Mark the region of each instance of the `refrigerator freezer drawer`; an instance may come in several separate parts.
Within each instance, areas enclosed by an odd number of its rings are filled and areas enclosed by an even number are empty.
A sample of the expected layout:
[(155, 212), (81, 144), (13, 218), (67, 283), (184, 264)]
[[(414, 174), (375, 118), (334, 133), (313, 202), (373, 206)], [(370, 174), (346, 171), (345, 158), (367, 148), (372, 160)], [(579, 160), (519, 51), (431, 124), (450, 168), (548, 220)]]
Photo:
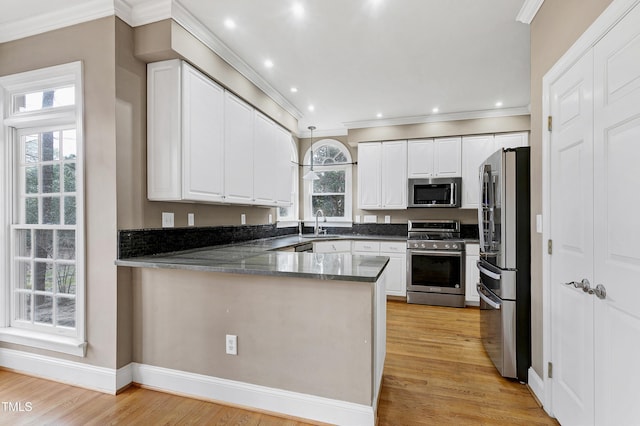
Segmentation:
[(516, 301), (502, 300), (481, 285), (478, 285), (478, 292), (480, 296), (480, 314), (481, 318), (480, 325), (481, 333), (483, 344), (487, 353), (502, 376), (512, 378), (517, 378), (516, 341)]

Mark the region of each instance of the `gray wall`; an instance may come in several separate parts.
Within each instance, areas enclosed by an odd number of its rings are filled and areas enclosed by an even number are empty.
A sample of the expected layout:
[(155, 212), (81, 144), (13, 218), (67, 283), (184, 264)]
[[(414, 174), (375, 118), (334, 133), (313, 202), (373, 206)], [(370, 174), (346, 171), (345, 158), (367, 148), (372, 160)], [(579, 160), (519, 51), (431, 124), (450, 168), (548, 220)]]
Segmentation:
[(542, 213), (542, 132), (545, 119), (542, 115), (542, 79), (546, 73), (603, 11), (610, 4), (612, 0), (546, 0), (531, 23), (531, 135), (530, 140), (531, 152), (532, 230), (532, 364), (537, 374), (543, 378), (542, 335), (542, 255), (543, 242), (540, 234), (535, 233), (535, 215)]
[[(179, 270), (135, 268), (133, 272), (134, 340), (133, 358), (135, 362), (309, 394), (367, 405), (372, 402), (372, 337), (373, 283), (229, 274)], [(225, 354), (225, 334), (238, 335), (238, 356)]]
[(116, 185), (116, 147), (115, 102), (116, 84), (114, 60), (115, 56), (115, 17), (110, 17), (6, 43), (0, 44), (0, 75), (7, 75), (75, 61), (82, 61), (84, 69), (84, 130), (85, 142), (86, 270), (86, 318), (88, 345), (86, 359), (36, 349), (0, 343), (0, 347), (8, 347), (110, 368), (116, 368), (117, 272), (113, 262), (116, 257), (117, 204)]

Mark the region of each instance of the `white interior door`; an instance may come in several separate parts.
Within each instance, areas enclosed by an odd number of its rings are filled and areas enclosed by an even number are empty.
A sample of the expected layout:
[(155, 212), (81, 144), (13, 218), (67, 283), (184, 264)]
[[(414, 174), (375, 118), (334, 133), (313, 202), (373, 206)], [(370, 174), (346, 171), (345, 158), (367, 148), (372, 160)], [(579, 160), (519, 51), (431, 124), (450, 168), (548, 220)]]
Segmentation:
[(553, 363), (552, 396), (553, 413), (562, 425), (593, 425), (594, 408), (593, 306), (594, 298), (580, 289), (564, 283), (581, 282), (584, 278), (593, 283), (593, 121), (593, 60), (591, 50), (551, 86), (551, 112), (553, 119), (553, 129), (550, 140), (551, 200), (550, 236), (553, 242), (553, 253), (550, 257), (551, 279), (551, 312), (552, 318), (551, 357)]
[(640, 229), (636, 225), (640, 202), (640, 6), (636, 7), (594, 47), (595, 104), (594, 109), (594, 153), (596, 160), (594, 169), (596, 226), (595, 231), (595, 285), (602, 284), (606, 290), (606, 298), (595, 297), (595, 371), (596, 425), (624, 425), (639, 424), (640, 419), (640, 322)]

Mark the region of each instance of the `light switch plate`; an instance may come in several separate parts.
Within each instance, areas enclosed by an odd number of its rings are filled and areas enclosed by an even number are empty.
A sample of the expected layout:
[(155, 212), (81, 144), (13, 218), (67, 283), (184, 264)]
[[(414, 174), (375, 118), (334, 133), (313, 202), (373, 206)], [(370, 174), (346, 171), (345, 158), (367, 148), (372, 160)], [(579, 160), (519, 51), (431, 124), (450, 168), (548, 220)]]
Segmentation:
[(273, 224), (273, 216), (274, 215), (270, 214), (268, 216), (268, 224)]
[(241, 225), (245, 225), (246, 223), (246, 214), (242, 213), (244, 214), (241, 214)]
[(377, 223), (377, 216), (375, 215), (365, 215), (364, 218), (364, 223)]
[(359, 215), (355, 215), (355, 223), (360, 223), (361, 220), (361, 216)]
[(194, 213), (188, 213), (188, 226), (195, 226), (195, 217)]
[(384, 223), (386, 224), (390, 224), (391, 223), (391, 219), (390, 215), (385, 215), (384, 219)]

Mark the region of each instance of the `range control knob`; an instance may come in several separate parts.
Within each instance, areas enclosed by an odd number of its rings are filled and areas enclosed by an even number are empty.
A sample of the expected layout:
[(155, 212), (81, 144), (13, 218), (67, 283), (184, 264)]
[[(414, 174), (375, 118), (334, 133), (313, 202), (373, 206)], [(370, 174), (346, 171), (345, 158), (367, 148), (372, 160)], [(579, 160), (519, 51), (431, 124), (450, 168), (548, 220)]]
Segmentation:
[(421, 248), (425, 248), (426, 246), (423, 242), (421, 245)]
[(432, 247), (433, 249), (437, 249), (438, 248), (438, 244), (437, 243), (433, 243)]
[(455, 242), (452, 246), (453, 249), (458, 249), (458, 244), (455, 244)]
[(450, 248), (450, 244), (445, 244), (445, 249), (449, 249)]

